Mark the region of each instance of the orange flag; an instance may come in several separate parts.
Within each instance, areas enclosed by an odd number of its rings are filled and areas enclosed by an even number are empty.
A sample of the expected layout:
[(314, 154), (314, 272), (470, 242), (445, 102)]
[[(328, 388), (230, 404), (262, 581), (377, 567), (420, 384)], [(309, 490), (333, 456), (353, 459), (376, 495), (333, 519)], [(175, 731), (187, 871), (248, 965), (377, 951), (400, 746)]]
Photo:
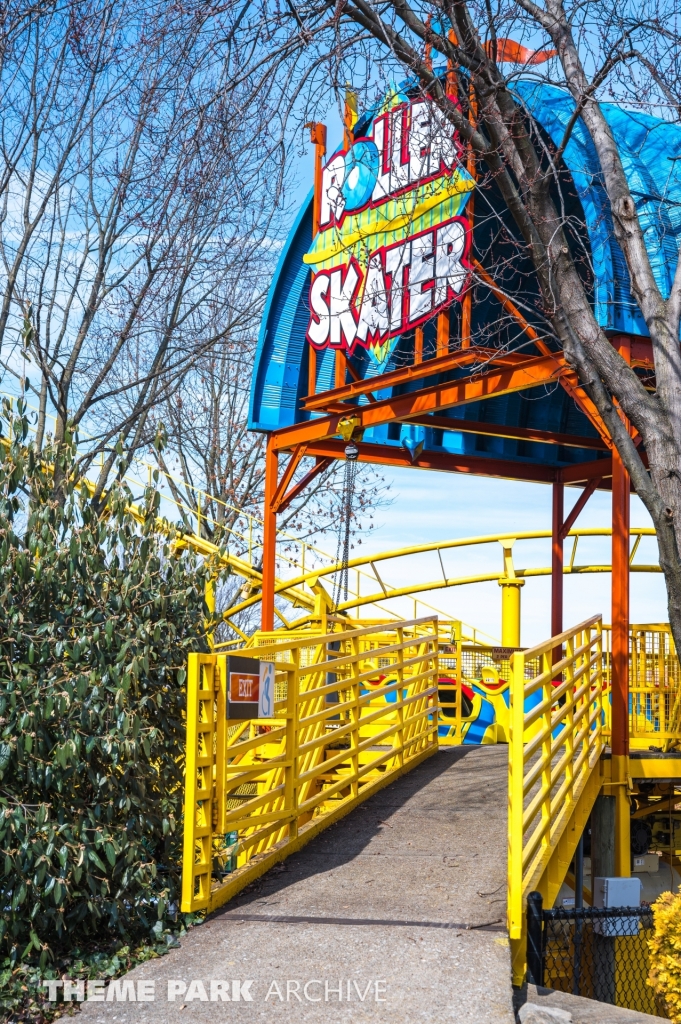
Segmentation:
[[(501, 37), (496, 40), (497, 62), (510, 62), (520, 64), (536, 65), (544, 62), (555, 56), (557, 51), (555, 49), (538, 51), (529, 49), (513, 40)], [(487, 55), (491, 57), (493, 53), (493, 43), (489, 41), (484, 44)]]

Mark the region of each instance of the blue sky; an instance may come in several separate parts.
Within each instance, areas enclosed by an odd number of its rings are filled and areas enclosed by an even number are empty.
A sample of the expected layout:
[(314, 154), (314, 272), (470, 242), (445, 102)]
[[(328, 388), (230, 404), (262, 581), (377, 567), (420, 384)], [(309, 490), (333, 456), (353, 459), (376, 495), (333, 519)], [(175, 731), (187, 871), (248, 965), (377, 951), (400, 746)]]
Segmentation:
[[(386, 479), (391, 485), (392, 505), (378, 512), (373, 532), (353, 554), (381, 551), (433, 541), (490, 534), (551, 529), (552, 492), (550, 486), (404, 469), (385, 472)], [(500, 588), (495, 582), (436, 591), (427, 596), (437, 607), (497, 637), (500, 633)], [(566, 577), (564, 621), (565, 628), (599, 612), (610, 623), (610, 573)], [(527, 579), (522, 592), (522, 645), (534, 644), (550, 636), (550, 580), (546, 578)], [(664, 583), (661, 574), (631, 574), (631, 622), (668, 621)], [(498, 543), (445, 554), (444, 565), (448, 577), (497, 571), (502, 565), (502, 551)], [(437, 579), (443, 574), (436, 555), (426, 555), (385, 566), (385, 579), (394, 585)], [(595, 492), (578, 519), (576, 527), (610, 527), (611, 518), (611, 497), (609, 492)], [(518, 542), (513, 551), (517, 567), (550, 565), (550, 540)], [(610, 564), (610, 538), (580, 540), (575, 564)], [(657, 563), (655, 538), (645, 538), (638, 549), (636, 563)], [(632, 496), (631, 526), (651, 526), (650, 519), (638, 497)], [(566, 515), (581, 493), (577, 488), (565, 489)], [(568, 562), (572, 541), (565, 544)]]

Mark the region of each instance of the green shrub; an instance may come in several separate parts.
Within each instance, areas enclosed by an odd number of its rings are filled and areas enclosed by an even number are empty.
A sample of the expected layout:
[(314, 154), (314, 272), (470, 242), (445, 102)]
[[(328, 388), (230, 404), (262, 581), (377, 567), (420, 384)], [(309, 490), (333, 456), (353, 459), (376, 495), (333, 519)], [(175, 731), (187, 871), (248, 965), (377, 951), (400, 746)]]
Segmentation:
[(131, 496), (126, 487), (113, 487), (101, 512), (94, 511), (87, 494), (70, 482), (75, 452), (73, 441), (38, 458), (27, 438), (26, 420), (10, 418), (7, 407), (4, 416), (10, 435), (0, 454), (0, 864), (0, 954), (11, 962), (33, 960), (45, 967), (55, 953), (108, 937), (137, 941), (160, 934), (176, 919), (179, 897), (184, 730), (184, 666), (189, 650), (206, 650), (204, 588), (209, 568), (187, 553), (173, 553), (173, 536), (161, 536), (154, 527), (160, 495), (150, 486), (140, 502), (144, 521), (138, 524), (125, 510)]

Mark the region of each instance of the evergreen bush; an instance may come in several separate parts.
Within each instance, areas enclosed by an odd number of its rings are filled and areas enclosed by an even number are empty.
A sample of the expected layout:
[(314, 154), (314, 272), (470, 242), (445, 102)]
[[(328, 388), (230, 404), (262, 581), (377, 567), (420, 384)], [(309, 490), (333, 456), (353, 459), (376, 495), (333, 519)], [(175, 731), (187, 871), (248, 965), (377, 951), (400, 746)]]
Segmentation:
[(173, 551), (174, 534), (159, 534), (156, 520), (160, 498), (155, 486), (147, 487), (141, 500), (142, 522), (136, 522), (125, 509), (133, 496), (123, 484), (112, 487), (101, 510), (94, 509), (86, 490), (74, 484), (75, 439), (38, 454), (28, 439), (22, 405), (16, 417), (5, 404), (3, 445), (0, 455), (0, 897), (0, 948), (7, 964), (31, 960), (45, 967), (56, 953), (106, 939), (140, 941), (159, 935), (176, 919), (179, 900), (186, 656), (189, 651), (206, 650), (204, 586), (211, 568), (189, 553)]

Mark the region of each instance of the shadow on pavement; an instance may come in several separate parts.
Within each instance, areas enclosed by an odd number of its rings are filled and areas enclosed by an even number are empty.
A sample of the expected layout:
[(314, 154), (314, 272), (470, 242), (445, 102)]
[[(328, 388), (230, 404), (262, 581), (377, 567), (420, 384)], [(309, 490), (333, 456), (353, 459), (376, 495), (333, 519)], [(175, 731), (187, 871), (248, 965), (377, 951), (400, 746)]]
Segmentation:
[(224, 908), (211, 916), (211, 921), (227, 915), (248, 918), (242, 911), (256, 900), (281, 892), (298, 882), (347, 863), (355, 859), (382, 830), (384, 819), (399, 810), (423, 790), (478, 748), (466, 746), (440, 749), (436, 754), (373, 796), (335, 824), (330, 826), (298, 852), (249, 885)]

